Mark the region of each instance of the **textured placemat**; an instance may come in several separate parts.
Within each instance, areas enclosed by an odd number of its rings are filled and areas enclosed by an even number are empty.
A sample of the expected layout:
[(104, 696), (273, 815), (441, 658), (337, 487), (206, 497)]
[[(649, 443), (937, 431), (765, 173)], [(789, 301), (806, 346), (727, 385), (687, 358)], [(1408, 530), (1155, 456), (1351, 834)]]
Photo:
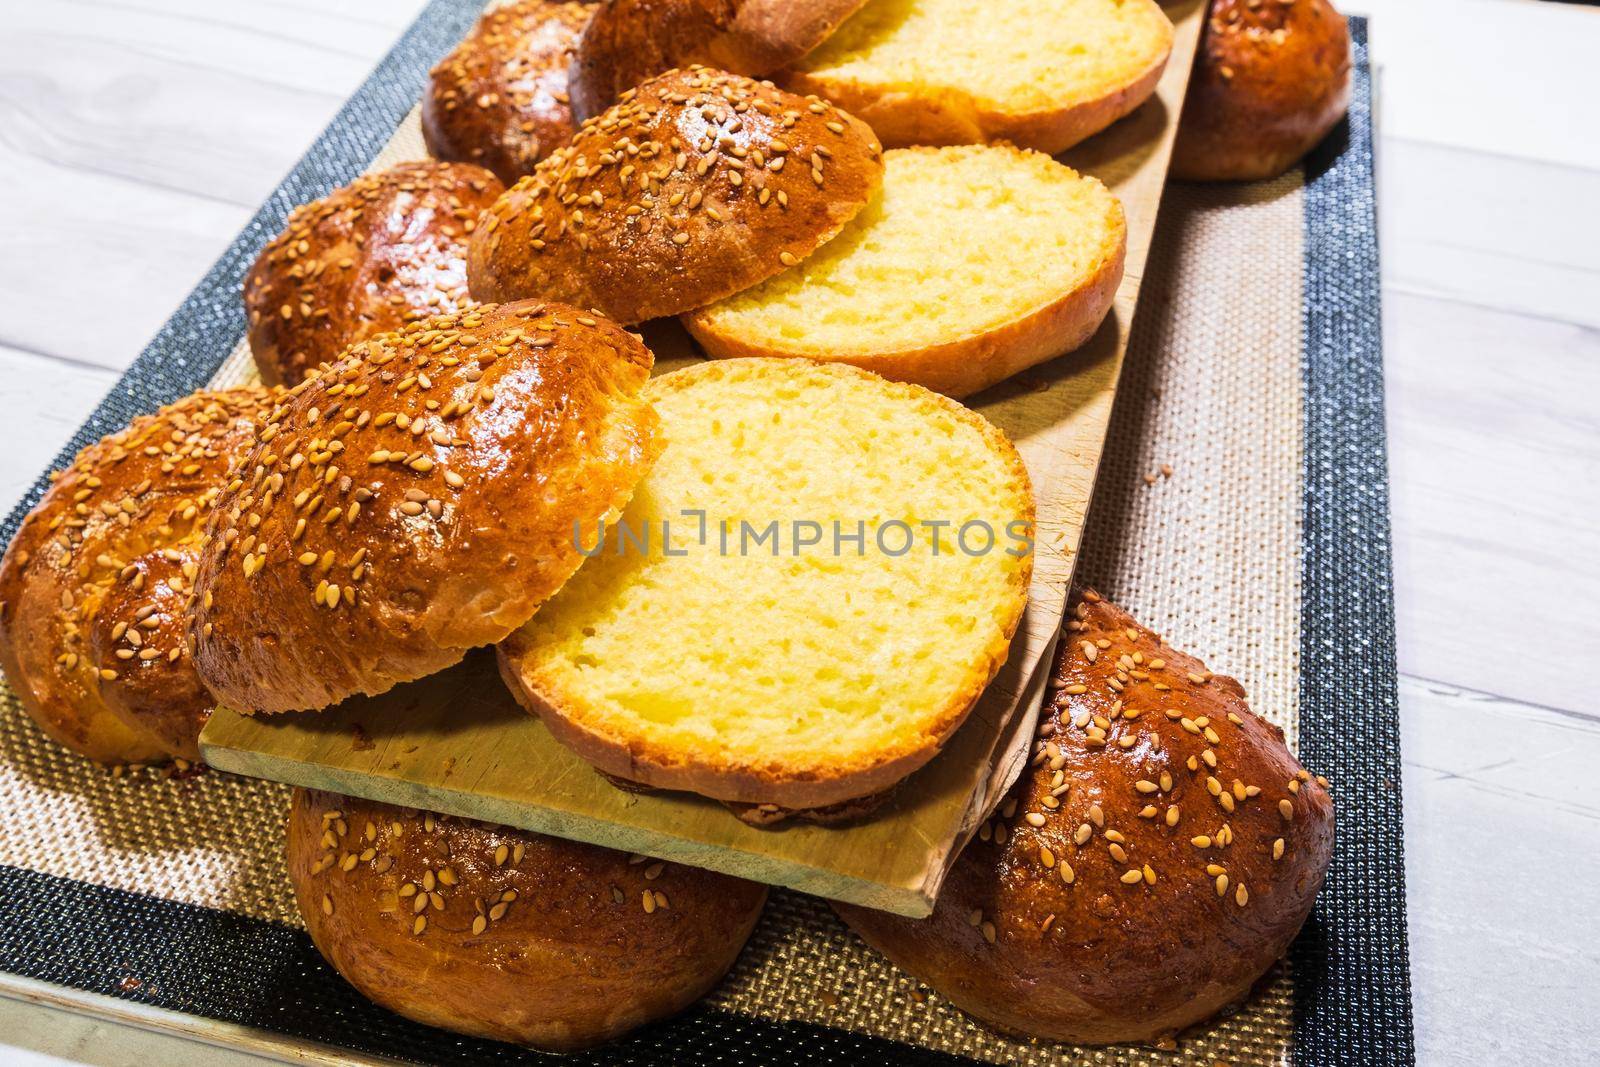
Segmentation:
[[(578, 1061), (648, 1063), (951, 1061), (961, 1056), (1000, 1063), (1398, 1063), (1412, 1058), (1405, 940), (1370, 109), (1364, 24), (1356, 20), (1357, 84), (1350, 122), (1302, 174), (1255, 186), (1173, 187), (1166, 196), (1079, 573), (1165, 634), (1245, 682), (1257, 710), (1283, 726), (1310, 766), (1333, 778), (1342, 830), (1330, 884), (1296, 949), (1238, 1013), (1187, 1035), (1178, 1053), (1017, 1043), (988, 1033), (864, 947), (817, 900), (779, 892), (732, 976), (699, 1008)], [(516, 1062), (535, 1055), (418, 1026), (366, 1003), (324, 965), (299, 927), (280, 853), (287, 789), (219, 774), (116, 777), (49, 744), (5, 691), (0, 706), (0, 892), (14, 913), (0, 928), (0, 968), (13, 973), (361, 1052), (425, 1061)], [(234, 382), (250, 372), (234, 348), (244, 329), (239, 280), (261, 244), (281, 227), (289, 208), (350, 179), (383, 152), (417, 100), (427, 67), (472, 24), (478, 0), (435, 0), (157, 336), (61, 456), (208, 381)], [(0, 528), (7, 538), (44, 487), (43, 478)]]

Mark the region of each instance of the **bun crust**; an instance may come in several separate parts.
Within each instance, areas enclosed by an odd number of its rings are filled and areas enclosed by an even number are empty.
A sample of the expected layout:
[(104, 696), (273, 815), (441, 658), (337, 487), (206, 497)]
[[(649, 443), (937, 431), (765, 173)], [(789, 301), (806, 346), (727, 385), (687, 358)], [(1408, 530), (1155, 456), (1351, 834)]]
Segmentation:
[(653, 361), (640, 340), (612, 323), (562, 305), (530, 303), (482, 307), (420, 323), (358, 344), (293, 390), (268, 421), (238, 477), (218, 501), (197, 577), (196, 653), (201, 675), (218, 700), (246, 713), (322, 708), (357, 693), (375, 694), (450, 666), (470, 648), (498, 641), (528, 618), (576, 569), (582, 558), (572, 543), (574, 522), (590, 523), (620, 510), (657, 452), (655, 414), (639, 397)]
[(438, 159), (467, 162), (488, 168), (507, 186), (532, 170), (537, 161), (570, 138), (575, 126), (568, 102), (568, 72), (577, 41), (595, 8), (593, 2), (559, 2), (555, 0), (517, 0), (487, 10), (470, 34), (431, 71), (429, 88), (422, 100), (421, 128), (429, 152)]
[(1331, 857), (1335, 820), (1328, 790), (1303, 770), (1283, 743), (1282, 731), (1251, 714), (1234, 679), (1209, 674), (1198, 659), (1175, 652), (1119, 609), (1085, 592), (1065, 634), (1034, 764), (953, 867), (930, 919), (915, 921), (839, 904), (837, 911), (867, 942), (981, 1021), (1011, 1034), (1089, 1044), (1159, 1041), (1245, 997), (1253, 983), (1284, 953), (1310, 911)]
[(765, 75), (792, 63), (823, 41), (841, 23), (863, 5), (866, 0), (611, 0), (600, 7), (583, 33), (573, 66), (572, 105), (578, 119), (590, 118), (615, 102), (626, 91), (662, 71), (699, 64), (749, 76)]
[(26, 518), (0, 564), (0, 665), (25, 708), (52, 738), (84, 756), (111, 764), (153, 762), (172, 756), (199, 759), (197, 736), (213, 705), (197, 675), (183, 634), (204, 521), (234, 462), (247, 451), (275, 398), (275, 390), (250, 387), (191, 395), (82, 450)]
[(585, 123), (569, 145), (555, 152), (492, 206), (471, 241), (468, 270), (473, 296), (487, 301), (534, 297), (593, 307), (625, 324), (681, 313), (747, 288), (795, 264), (837, 233), (863, 208), (882, 182), (881, 149), (869, 128), (823, 101), (796, 96), (743, 77), (703, 68), (666, 73), (645, 83), (610, 110)]
[(584, 1049), (681, 1010), (708, 992), (735, 961), (764, 907), (766, 887), (739, 879), (522, 831), (325, 793), (296, 789), (288, 827), (288, 866), (299, 909), (318, 951), (358, 990), (378, 1004), (416, 1021), (475, 1036), (557, 1051)]
[(1271, 0), (1253, 5), (1239, 0), (1214, 0), (1189, 85), (1175, 144), (1171, 168), (1173, 176), (1193, 181), (1259, 180), (1275, 177), (1293, 166), (1339, 122), (1348, 107), (1351, 60), (1349, 31), (1345, 19), (1325, 0)]
[(504, 189), (490, 172), (468, 164), (418, 161), (362, 177), (322, 199), (294, 209), (286, 230), (266, 245), (244, 281), (251, 351), (265, 383), (295, 385), (319, 364), (334, 359), (347, 345), (433, 315), (457, 311), (466, 304), (465, 248), (480, 214)]

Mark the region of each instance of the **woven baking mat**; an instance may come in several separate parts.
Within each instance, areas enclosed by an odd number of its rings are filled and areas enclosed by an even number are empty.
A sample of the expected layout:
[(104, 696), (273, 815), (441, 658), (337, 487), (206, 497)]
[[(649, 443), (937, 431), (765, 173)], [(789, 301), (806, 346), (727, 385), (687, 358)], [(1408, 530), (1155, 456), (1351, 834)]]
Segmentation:
[[(732, 975), (697, 1008), (576, 1062), (662, 1063), (983, 1062), (1033, 1064), (1391, 1064), (1412, 1060), (1404, 902), (1370, 108), (1365, 23), (1353, 19), (1358, 68), (1351, 118), (1302, 172), (1253, 186), (1171, 186), (1165, 198), (1078, 575), (1249, 688), (1255, 709), (1282, 726), (1309, 766), (1333, 779), (1342, 831), (1329, 884), (1295, 949), (1237, 1012), (1185, 1036), (1177, 1052), (1022, 1043), (993, 1035), (865, 947), (818, 900), (779, 891)], [(281, 852), (287, 788), (221, 774), (115, 776), (52, 745), (0, 688), (0, 894), (12, 910), (0, 929), (0, 971), (280, 1035), (286, 1056), (297, 1042), (420, 1062), (518, 1062), (538, 1055), (414, 1025), (366, 1002), (324, 965), (299, 926)], [(373, 164), (418, 156), (413, 109), (427, 70), (472, 24), (480, 0), (434, 0), (107, 397), (60, 457), (203, 384), (234, 384), (251, 376), (239, 290), (244, 270), (293, 205), (321, 195)], [(7, 539), (45, 486), (42, 478), (0, 529)]]

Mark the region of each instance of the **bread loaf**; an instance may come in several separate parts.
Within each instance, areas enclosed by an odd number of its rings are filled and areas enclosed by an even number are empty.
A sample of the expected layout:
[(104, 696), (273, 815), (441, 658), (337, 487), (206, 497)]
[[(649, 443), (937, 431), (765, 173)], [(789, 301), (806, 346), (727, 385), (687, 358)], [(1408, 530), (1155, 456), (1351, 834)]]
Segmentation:
[(617, 101), (624, 92), (659, 73), (676, 68), (702, 65), (750, 76), (766, 75), (804, 56), (862, 4), (865, 0), (611, 0), (601, 5), (579, 41), (572, 77), (572, 104), (579, 119), (591, 117)]
[(1153, 93), (1171, 50), (1173, 27), (1155, 0), (872, 0), (818, 47), (775, 78), (786, 87), (830, 99), (871, 126), (887, 147), (1005, 141), (1054, 155), (1128, 115)]
[(832, 241), (784, 274), (683, 317), (684, 323), (709, 354), (720, 357), (795, 356), (846, 363), (958, 397), (978, 391), (1035, 364), (1076, 348), (1090, 339), (1109, 311), (1123, 274), (1127, 228), (1120, 203), (1097, 179), (1080, 175), (1043, 154), (999, 145), (891, 150), (885, 154), (885, 180), (881, 194)]
[(482, 300), (553, 299), (599, 310), (625, 324), (681, 313), (760, 282), (803, 258), (835, 234), (867, 203), (882, 179), (879, 145), (865, 126), (822, 101), (795, 96), (743, 77), (706, 69), (670, 72), (646, 83), (607, 112), (585, 123), (570, 145), (551, 155), (492, 206), (470, 244), (469, 276), (473, 295)]
[(496, 642), (522, 623), (578, 568), (572, 528), (620, 511), (657, 450), (655, 416), (639, 396), (653, 359), (636, 337), (610, 322), (558, 304), (524, 303), (483, 307), (414, 324), (360, 343), (306, 379), (267, 420), (249, 457), (217, 503), (196, 581), (195, 646), (202, 678), (221, 702), (247, 713), (321, 708), (357, 693), (375, 694), (456, 663), (469, 648)]
[(1345, 114), (1349, 99), (1350, 39), (1345, 19), (1326, 0), (1213, 0), (1192, 74), (1175, 143), (1171, 169), (1174, 176), (1192, 180), (1254, 180), (1274, 177), (1288, 169), (1324, 138)]
[(234, 463), (245, 454), (278, 397), (274, 390), (249, 387), (189, 396), (84, 449), (27, 516), (0, 563), (0, 665), (23, 706), (51, 737), (76, 752), (105, 763), (144, 763), (175, 757), (199, 759), (197, 737), (213, 705), (198, 677), (184, 637), (203, 524)]
[(593, 524), (582, 533), (588, 561), (561, 592), (500, 647), (502, 671), (514, 693), (544, 719), (551, 732), (603, 772), (649, 786), (693, 791), (726, 801), (794, 809), (825, 807), (878, 793), (929, 761), (954, 732), (1003, 662), (1025, 603), (1031, 569), (1032, 498), (1025, 469), (1009, 441), (982, 417), (939, 395), (840, 365), (757, 359), (703, 363), (654, 379), (646, 391), (668, 444), (624, 516), (602, 543)]
[(408, 1018), (468, 1035), (558, 1051), (586, 1048), (683, 1009), (709, 991), (734, 962), (759, 917), (766, 897), (766, 887), (713, 873), (523, 831), (320, 792), (296, 790), (288, 827), (288, 869), (300, 912), (317, 949), (351, 984), (375, 1002)]
[(433, 315), (456, 311), (466, 304), (465, 252), (468, 239), (481, 213), (503, 189), (490, 172), (468, 164), (418, 161), (364, 176), (324, 198), (294, 209), (286, 229), (265, 246), (244, 282), (251, 352), (264, 382), (295, 385), (318, 365), (336, 357), (347, 345)]
[(537, 161), (570, 138), (575, 127), (568, 99), (568, 72), (577, 41), (594, 8), (593, 3), (568, 0), (511, 0), (488, 9), (465, 39), (430, 72), (429, 87), (422, 100), (421, 127), (429, 152), (438, 159), (466, 162), (486, 167), (508, 186), (532, 170)]
[(1282, 731), (1249, 712), (1239, 683), (1174, 650), (1125, 612), (1087, 592), (1069, 616), (1030, 768), (952, 868), (930, 919), (912, 920), (841, 904), (836, 909), (867, 942), (979, 1020), (1010, 1034), (1079, 1043), (1161, 1042), (1246, 996), (1254, 982), (1284, 953), (1311, 910), (1331, 858), (1335, 821), (1326, 783), (1306, 772), (1284, 745)]

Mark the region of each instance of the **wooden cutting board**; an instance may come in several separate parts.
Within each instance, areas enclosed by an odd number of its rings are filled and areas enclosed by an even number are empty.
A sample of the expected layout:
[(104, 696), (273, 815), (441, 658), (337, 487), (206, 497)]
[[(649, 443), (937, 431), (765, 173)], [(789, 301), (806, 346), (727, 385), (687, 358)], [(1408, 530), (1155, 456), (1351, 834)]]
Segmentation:
[[(1099, 461), (1162, 192), (1175, 129), (1203, 18), (1202, 0), (1186, 0), (1166, 7), (1176, 26), (1174, 49), (1156, 95), (1133, 115), (1062, 158), (1081, 171), (1098, 176), (1122, 198), (1128, 225), (1127, 269), (1110, 318), (1087, 346), (999, 385), (968, 401), (1014, 440), (1029, 469), (1037, 497), (1038, 536), (1031, 598), (1004, 668), (942, 754), (900, 786), (886, 805), (866, 820), (837, 828), (796, 824), (777, 829), (752, 829), (713, 801), (685, 794), (623, 792), (554, 740), (538, 720), (522, 711), (499, 681), (492, 652), (474, 653), (460, 666), (378, 697), (352, 700), (324, 713), (251, 718), (219, 708), (200, 739), (206, 761), (222, 770), (497, 822), (663, 858), (911, 916), (927, 915), (951, 859), (1024, 764), (1047, 672), (1039, 668), (1054, 646)], [(672, 323), (645, 331), (661, 373), (696, 358), (690, 340)], [(422, 155), (414, 113), (381, 158), (382, 165)]]

